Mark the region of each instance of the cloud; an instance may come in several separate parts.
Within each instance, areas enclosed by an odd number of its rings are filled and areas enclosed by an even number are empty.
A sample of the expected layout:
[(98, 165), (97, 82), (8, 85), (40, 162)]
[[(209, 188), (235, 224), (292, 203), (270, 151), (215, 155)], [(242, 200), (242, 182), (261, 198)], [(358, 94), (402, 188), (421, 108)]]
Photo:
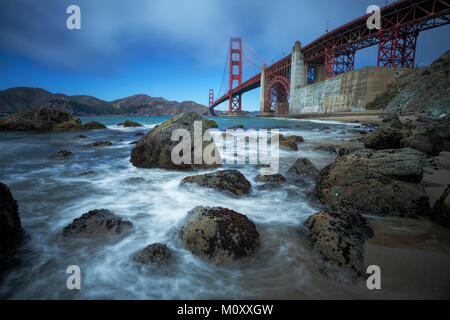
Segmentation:
[[(108, 0), (41, 0), (37, 1), (25, 0), (10, 0), (0, 2), (0, 49), (26, 56), (52, 69), (65, 70), (69, 73), (91, 73), (114, 74), (120, 72), (136, 58), (144, 59), (173, 58), (175, 63), (186, 61), (213, 67), (221, 66), (227, 51), (229, 36), (241, 36), (264, 58), (268, 60), (276, 59), (289, 52), (295, 40), (300, 40), (304, 46), (324, 33), (327, 21), (331, 30), (365, 13), (366, 7), (370, 4), (384, 5), (384, 0), (350, 0), (334, 1), (320, 0), (310, 1), (288, 0), (265, 1), (259, 0)], [(66, 25), (66, 8), (72, 4), (76, 4), (81, 7), (82, 30), (67, 30)]]

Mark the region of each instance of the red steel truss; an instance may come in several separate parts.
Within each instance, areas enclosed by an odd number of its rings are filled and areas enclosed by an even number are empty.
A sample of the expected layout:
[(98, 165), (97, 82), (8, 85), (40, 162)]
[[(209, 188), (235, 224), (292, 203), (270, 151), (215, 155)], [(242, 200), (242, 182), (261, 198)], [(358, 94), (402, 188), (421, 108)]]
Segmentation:
[(241, 111), (241, 95), (233, 95), (232, 93), (236, 80), (239, 87), (242, 83), (242, 38), (230, 38), (230, 47), (229, 76), (229, 88), (230, 90), (228, 94), (229, 96), (229, 113), (237, 112), (240, 113)]
[[(371, 14), (365, 15), (329, 32), (301, 49), (305, 61), (308, 65), (308, 83), (312, 83), (317, 75), (318, 66), (323, 66), (323, 75), (325, 79), (354, 69), (355, 51), (372, 46), (378, 45), (378, 58), (377, 65), (385, 67), (414, 67), (417, 37), (420, 32), (445, 25), (450, 23), (450, 0), (400, 0), (381, 8), (381, 29), (368, 29), (367, 21)], [(230, 42), (230, 55), (236, 54), (236, 59), (230, 58), (230, 66), (229, 91), (219, 98), (210, 107), (211, 111), (221, 103), (229, 100), (229, 112), (241, 111), (241, 94), (260, 86), (260, 73), (243, 82), (242, 75), (242, 38), (232, 38)], [(265, 100), (264, 111), (270, 112), (277, 103), (283, 103), (289, 99), (290, 70), (291, 54), (266, 68), (265, 77)], [(260, 68), (259, 64), (244, 56), (250, 62)], [(235, 69), (239, 70), (237, 74), (233, 74), (233, 64)], [(279, 108), (278, 113), (286, 109)], [(232, 85), (237, 80), (237, 86)]]
[[(342, 50), (350, 49), (355, 51), (379, 44), (378, 66), (413, 67), (414, 65), (416, 39), (419, 32), (445, 25), (450, 23), (450, 0), (399, 0), (381, 9), (381, 30), (367, 28), (367, 20), (371, 15), (370, 13), (328, 33), (303, 48), (302, 52), (306, 63), (325, 64), (324, 77), (327, 78), (346, 70), (353, 70), (353, 62), (350, 54), (342, 54)], [(339, 62), (343, 55), (349, 62)], [(339, 65), (344, 65), (341, 71)]]
[(397, 67), (414, 68), (416, 44), (418, 32), (404, 30), (407, 28), (397, 28), (389, 32), (380, 32), (380, 35), (377, 65), (385, 67)]

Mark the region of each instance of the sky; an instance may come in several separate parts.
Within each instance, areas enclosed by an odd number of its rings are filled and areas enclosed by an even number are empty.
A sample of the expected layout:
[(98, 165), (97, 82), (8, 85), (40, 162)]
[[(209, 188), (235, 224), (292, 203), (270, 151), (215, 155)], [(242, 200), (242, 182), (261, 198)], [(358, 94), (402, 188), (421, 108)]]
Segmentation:
[[(383, 6), (384, 0), (175, 0), (0, 0), (0, 90), (16, 86), (39, 87), (54, 93), (63, 93), (68, 95), (85, 94), (109, 101), (137, 94), (143, 94), (175, 101), (193, 101), (207, 105), (209, 88), (219, 91), (230, 37), (242, 37), (261, 57), (270, 62), (289, 54), (296, 39), (306, 45), (325, 33), (327, 26), (331, 30), (365, 14), (368, 6), (373, 4)], [(416, 54), (416, 65), (427, 65), (450, 48), (450, 25), (419, 34)], [(66, 28), (67, 6), (75, 4), (81, 8), (81, 30), (70, 30)], [(357, 51), (355, 61), (355, 68), (376, 64), (377, 47)], [(243, 95), (243, 111), (259, 110), (259, 88)], [(225, 103), (218, 109), (225, 110), (229, 104)]]

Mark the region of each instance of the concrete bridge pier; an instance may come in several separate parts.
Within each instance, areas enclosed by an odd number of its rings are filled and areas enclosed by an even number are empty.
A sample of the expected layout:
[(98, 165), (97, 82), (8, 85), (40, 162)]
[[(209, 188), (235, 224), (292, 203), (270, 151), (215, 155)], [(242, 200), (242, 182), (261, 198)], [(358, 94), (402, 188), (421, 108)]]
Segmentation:
[(289, 97), (290, 97), (289, 104), (289, 113), (293, 113), (293, 107), (295, 103), (296, 90), (307, 85), (307, 75), (308, 69), (304, 62), (304, 57), (301, 51), (301, 43), (298, 41), (296, 41), (292, 49), (291, 66), (290, 90)]
[(264, 112), (265, 100), (265, 76), (266, 64), (263, 64), (261, 71), (260, 86), (260, 114), (263, 114)]

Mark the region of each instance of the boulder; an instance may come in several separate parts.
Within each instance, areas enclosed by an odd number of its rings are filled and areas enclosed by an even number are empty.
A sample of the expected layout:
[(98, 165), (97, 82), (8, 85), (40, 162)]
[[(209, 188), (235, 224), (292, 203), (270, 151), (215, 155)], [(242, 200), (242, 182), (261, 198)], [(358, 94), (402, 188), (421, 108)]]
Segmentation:
[(298, 146), (297, 144), (304, 141), (303, 137), (299, 136), (291, 135), (293, 136), (285, 136), (281, 134), (277, 134), (268, 139), (268, 143), (270, 143), (275, 140), (277, 136), (278, 137), (279, 143), (279, 145), (296, 151), (298, 150)]
[(133, 224), (129, 221), (123, 219), (117, 216), (110, 211), (105, 209), (101, 209), (99, 210), (92, 210), (82, 215), (64, 228), (62, 233), (64, 237), (87, 237), (111, 235), (118, 235), (123, 234), (132, 228)]
[(5, 272), (16, 265), (17, 265), (18, 261), (15, 256), (17, 248), (20, 244), (23, 238), (23, 231), (19, 215), (19, 209), (16, 201), (13, 197), (8, 187), (4, 184), (0, 182), (0, 276)]
[(307, 177), (313, 180), (317, 179), (319, 175), (319, 170), (313, 165), (309, 159), (305, 158), (300, 158), (296, 160), (296, 162), (289, 168), (288, 172), (291, 176), (298, 177)]
[(355, 283), (365, 275), (364, 252), (364, 241), (373, 236), (373, 231), (365, 218), (358, 214), (349, 214), (343, 215), (335, 213), (325, 212), (320, 212), (306, 219), (305, 224), (307, 228), (307, 235), (310, 240), (315, 260), (322, 272), (328, 276), (344, 283)]
[(53, 159), (65, 159), (73, 156), (73, 153), (70, 151), (66, 150), (62, 150), (55, 153), (48, 158)]
[(425, 120), (419, 118), (416, 122), (412, 124), (413, 126), (408, 135), (403, 138), (400, 142), (401, 147), (410, 147), (425, 153), (430, 156), (436, 156), (443, 151), (450, 151), (450, 121), (448, 118), (438, 119), (429, 119)]
[(136, 253), (134, 257), (133, 256), (133, 261), (143, 264), (152, 264), (159, 263), (165, 261), (169, 258), (171, 254), (169, 248), (164, 244), (156, 243), (148, 246), (142, 250)]
[(102, 129), (106, 129), (107, 127), (101, 123), (96, 121), (92, 121), (88, 122), (82, 126), (82, 129), (89, 130)]
[(218, 128), (218, 127), (217, 123), (213, 120), (208, 119), (204, 118), (203, 119), (204, 123), (208, 129), (211, 128)]
[[(196, 113), (181, 113), (166, 121), (157, 126), (143, 137), (139, 141), (132, 150), (130, 162), (136, 167), (149, 168), (180, 169), (184, 170), (201, 169), (209, 169), (218, 167), (222, 162), (220, 155), (213, 141), (203, 141), (201, 145), (201, 152), (215, 157), (214, 163), (210, 164), (203, 159), (200, 164), (195, 163), (194, 148), (194, 121), (202, 121), (202, 135), (209, 137), (207, 130), (208, 127), (201, 116)], [(184, 129), (189, 132), (191, 141), (190, 146), (190, 161), (185, 161), (191, 163), (183, 163), (177, 164), (172, 161), (172, 149), (180, 143), (179, 141), (171, 141), (172, 133), (178, 129)]]
[(50, 109), (42, 107), (35, 107), (11, 115), (0, 119), (0, 131), (38, 131), (40, 132), (78, 130), (81, 126), (81, 121), (76, 117), (72, 116), (67, 113), (54, 109)]
[(144, 136), (144, 133), (140, 132), (139, 132), (134, 135), (136, 136)]
[(244, 215), (229, 209), (224, 208), (196, 207), (188, 213), (185, 223), (180, 229), (179, 236), (185, 248), (197, 256), (216, 265), (223, 265), (232, 263), (249, 257), (255, 253), (260, 243), (259, 234), (253, 222)]
[(258, 174), (256, 178), (256, 181), (260, 182), (269, 183), (282, 183), (286, 181), (286, 179), (283, 175), (279, 174), (267, 175)]
[(341, 141), (335, 141), (332, 143), (319, 144), (312, 149), (317, 150), (324, 151), (338, 154), (341, 153), (347, 153), (356, 151), (364, 148), (364, 146), (361, 142), (353, 141), (348, 141), (345, 140)]
[(450, 227), (450, 185), (448, 185), (446, 189), (439, 199), (438, 199), (433, 208), (432, 215), (432, 219), (441, 224), (447, 227)]
[(251, 190), (251, 184), (240, 171), (236, 170), (223, 170), (205, 174), (203, 174), (185, 177), (181, 182), (181, 185), (190, 184), (194, 183), (199, 185), (203, 187), (229, 192), (235, 195), (240, 196), (249, 194)]
[(343, 213), (361, 213), (383, 215), (406, 216), (410, 217), (429, 214), (429, 200), (423, 188), (419, 183), (422, 179), (424, 162), (424, 154), (412, 149), (398, 149), (382, 151), (359, 151), (338, 157), (334, 163), (321, 170), (315, 189), (316, 194), (320, 201), (332, 211)]
[(242, 125), (236, 125), (234, 126), (233, 126), (227, 129), (230, 129), (228, 130), (240, 129), (244, 129), (244, 126)]
[(87, 145), (87, 147), (97, 147), (112, 146), (112, 142), (108, 141), (98, 141)]
[(123, 121), (125, 122), (119, 124), (119, 126), (130, 127), (142, 127), (142, 125), (140, 123), (128, 120)]
[(364, 144), (366, 148), (378, 150), (400, 148), (400, 142), (404, 137), (404, 132), (402, 123), (397, 118), (393, 118), (388, 122), (381, 126), (376, 130), (367, 134)]

